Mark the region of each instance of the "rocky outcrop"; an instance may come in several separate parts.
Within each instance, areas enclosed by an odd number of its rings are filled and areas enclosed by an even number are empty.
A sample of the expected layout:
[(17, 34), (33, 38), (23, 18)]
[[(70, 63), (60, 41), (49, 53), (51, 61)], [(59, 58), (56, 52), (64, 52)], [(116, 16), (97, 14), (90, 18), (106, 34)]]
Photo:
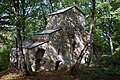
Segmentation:
[[(30, 41), (26, 41), (25, 45), (23, 46), (28, 46), (30, 47), (29, 48), (29, 49), (25, 47), (24, 50), (25, 58), (29, 66), (30, 64), (32, 69), (34, 71), (36, 71), (40, 66), (40, 69), (53, 70), (54, 70), (56, 65), (56, 61), (61, 60), (60, 67), (58, 68), (67, 67), (74, 65), (77, 59), (81, 52), (81, 51), (84, 47), (86, 43), (86, 37), (87, 33), (85, 27), (85, 21), (83, 13), (76, 7), (72, 6), (57, 12), (50, 15), (47, 21), (48, 21), (48, 24), (46, 26), (46, 30), (42, 32), (41, 31), (39, 35), (34, 36), (34, 40)], [(86, 56), (87, 58), (89, 54), (89, 53), (88, 49), (82, 59), (81, 63), (85, 63)], [(36, 44), (41, 44), (40, 43), (40, 39), (41, 40), (49, 41), (49, 42), (39, 45)], [(33, 48), (29, 46), (33, 46), (35, 46), (36, 47)], [(45, 42), (43, 41), (41, 41), (41, 42)], [(13, 53), (15, 53), (14, 51)], [(40, 35), (41, 34), (43, 35)]]
[[(56, 14), (52, 15), (48, 18), (48, 23), (46, 27), (46, 30), (55, 29), (61, 28), (63, 30), (58, 31), (55, 33), (49, 34), (48, 39), (49, 41), (48, 46), (44, 46), (47, 47), (46, 50), (45, 54), (46, 54), (48, 58), (47, 57), (48, 62), (48, 63), (45, 64), (50, 66), (48, 67), (52, 69), (54, 69), (55, 63), (57, 61), (58, 51), (59, 49), (59, 55), (61, 55), (64, 61), (64, 65), (61, 66), (64, 67), (62, 66), (67, 67), (74, 65), (77, 59), (80, 54), (81, 50), (83, 49), (85, 44), (86, 44), (86, 35), (87, 33), (85, 28), (85, 24), (84, 15), (78, 10), (74, 7), (69, 10), (63, 13)], [(81, 63), (85, 63), (85, 57), (88, 57), (89, 51), (86, 51), (81, 62)], [(46, 57), (43, 57), (43, 59), (46, 58)]]

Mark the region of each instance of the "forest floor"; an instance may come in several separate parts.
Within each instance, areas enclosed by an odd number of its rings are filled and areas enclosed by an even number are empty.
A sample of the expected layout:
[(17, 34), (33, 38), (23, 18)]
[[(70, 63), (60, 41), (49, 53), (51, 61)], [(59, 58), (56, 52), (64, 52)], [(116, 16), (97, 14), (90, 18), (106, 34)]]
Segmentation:
[(34, 73), (30, 76), (24, 76), (19, 73), (18, 72), (16, 69), (8, 69), (1, 72), (0, 73), (0, 80), (120, 80), (120, 74), (110, 70), (110, 69), (106, 71), (107, 68), (104, 69), (100, 68), (93, 68), (87, 67), (89, 68), (81, 68), (77, 71), (80, 72), (76, 75), (71, 75), (70, 72), (70, 68), (65, 68), (60, 70), (48, 71), (39, 71)]

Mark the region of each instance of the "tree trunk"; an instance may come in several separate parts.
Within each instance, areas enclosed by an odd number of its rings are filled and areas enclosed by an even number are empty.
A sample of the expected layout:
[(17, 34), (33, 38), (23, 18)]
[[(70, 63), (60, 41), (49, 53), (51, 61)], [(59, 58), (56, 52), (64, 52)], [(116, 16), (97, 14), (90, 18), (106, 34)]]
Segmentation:
[(95, 48), (94, 50), (95, 46), (94, 48), (93, 45), (94, 47), (93, 42), (94, 44), (93, 39), (93, 30), (95, 26), (95, 10), (96, 0), (92, 0), (92, 11), (91, 20), (90, 29), (88, 35), (88, 39), (89, 43), (88, 46), (90, 46), (90, 53), (89, 60), (90, 60), (88, 64), (89, 65), (92, 59), (92, 57), (95, 52), (94, 53)]
[(112, 30), (112, 17), (110, 20), (108, 19), (109, 20), (109, 24), (108, 28), (109, 32), (108, 36), (109, 40), (109, 44), (112, 56), (113, 54), (114, 56), (113, 48), (113, 44), (111, 36)]
[(86, 43), (86, 44), (80, 54), (75, 64), (71, 69), (71, 74), (75, 74), (74, 75), (78, 73), (79, 66), (80, 64), (82, 59), (85, 52), (88, 48), (88, 44), (90, 43)]
[(111, 36), (109, 36), (109, 42), (111, 53), (113, 55), (114, 55), (113, 48), (113, 44)]
[(21, 28), (22, 24), (21, 26), (20, 21), (19, 8), (19, 0), (13, 0), (14, 4), (15, 11), (16, 17), (16, 22), (17, 20), (16, 25), (16, 30), (17, 40), (16, 40), (18, 48), (17, 50), (18, 52), (17, 51), (18, 57), (18, 68), (20, 71), (21, 72), (26, 75), (28, 75), (27, 67), (26, 66), (25, 57), (23, 53), (22, 42), (21, 30), (22, 26)]
[[(91, 21), (90, 28), (89, 32), (87, 36), (87, 42), (80, 54), (77, 61), (76, 60), (76, 64), (71, 68), (71, 72), (72, 74), (76, 74), (76, 72), (79, 68), (79, 66), (83, 57), (83, 56), (85, 52), (88, 48), (88, 47), (92, 45), (93, 41), (93, 36), (92, 32), (93, 34), (93, 29), (95, 25), (95, 18), (94, 20), (95, 14), (95, 8), (96, 0), (92, 0), (92, 10)], [(90, 55), (91, 55), (92, 54), (93, 50), (92, 52), (92, 48), (91, 47)], [(90, 58), (91, 60), (91, 56), (90, 56)]]
[(25, 19), (26, 21), (25, 12), (25, 0), (21, 0), (22, 4), (22, 11), (23, 9), (22, 18), (22, 33), (23, 39), (21, 40), (26, 40), (25, 37), (26, 36), (25, 29)]
[(16, 53), (15, 57), (16, 55), (16, 61), (17, 59), (15, 66), (15, 68), (19, 69), (18, 68), (18, 46), (17, 37), (15, 37), (16, 43)]
[(49, 0), (51, 8), (51, 12), (55, 11), (54, 10), (53, 6), (52, 5), (52, 0)]

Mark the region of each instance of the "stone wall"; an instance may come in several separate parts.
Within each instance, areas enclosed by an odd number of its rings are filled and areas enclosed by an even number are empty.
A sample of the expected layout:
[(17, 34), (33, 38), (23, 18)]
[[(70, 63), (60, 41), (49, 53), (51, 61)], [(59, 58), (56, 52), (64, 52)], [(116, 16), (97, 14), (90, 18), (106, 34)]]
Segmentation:
[[(62, 30), (56, 32), (49, 35), (37, 35), (33, 38), (36, 39), (42, 39), (49, 40), (49, 42), (34, 48), (35, 49), (24, 49), (25, 58), (28, 64), (29, 65), (30, 65), (33, 71), (35, 71), (36, 63), (36, 58), (35, 56), (38, 49), (44, 49), (45, 51), (44, 55), (43, 56), (40, 61), (40, 69), (50, 70), (54, 70), (55, 68), (55, 64), (58, 59), (58, 49), (59, 51), (59, 57), (60, 55), (62, 59), (62, 63), (61, 67), (68, 67), (74, 65), (77, 59), (80, 54), (81, 50), (83, 49), (86, 42), (86, 35), (87, 33), (85, 27), (85, 21), (84, 16), (80, 11), (75, 8), (73, 8), (63, 13), (58, 14), (50, 16), (49, 15), (48, 21), (48, 25), (47, 23), (46, 29), (55, 29), (62, 28)], [(86, 51), (84, 58), (81, 63), (85, 63), (85, 57), (88, 57), (89, 51)], [(14, 51), (13, 52), (14, 54)]]
[[(46, 29), (54, 29), (61, 28), (63, 29), (55, 33), (49, 35), (49, 42), (50, 40), (48, 47), (49, 45), (49, 49), (46, 51), (47, 55), (49, 55), (50, 58), (49, 59), (50, 62), (49, 65), (55, 64), (55, 63), (57, 59), (58, 54), (56, 53), (58, 53), (58, 49), (60, 49), (60, 54), (63, 58), (64, 62), (64, 66), (72, 66), (76, 61), (76, 60), (78, 57), (81, 51), (84, 47), (86, 40), (86, 35), (87, 33), (85, 28), (85, 24), (84, 15), (74, 8), (73, 9), (68, 11), (61, 14), (54, 15), (49, 17), (48, 19), (48, 23)], [(87, 50), (85, 55), (90, 53), (89, 52), (89, 50), (88, 52)], [(83, 58), (82, 63), (85, 63), (85, 61)], [(85, 59), (85, 56), (84, 57)]]

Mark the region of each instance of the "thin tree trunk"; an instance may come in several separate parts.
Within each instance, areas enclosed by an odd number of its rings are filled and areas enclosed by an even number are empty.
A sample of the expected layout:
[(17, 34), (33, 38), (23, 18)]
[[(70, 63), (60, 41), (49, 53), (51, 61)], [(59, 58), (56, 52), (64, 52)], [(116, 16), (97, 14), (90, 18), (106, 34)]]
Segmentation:
[(49, 0), (51, 8), (51, 12), (55, 11), (54, 10), (53, 5), (52, 7), (52, 2), (53, 1)]
[(96, 0), (92, 0), (92, 11), (91, 20), (90, 29), (88, 35), (88, 39), (89, 43), (88, 47), (90, 44), (90, 53), (88, 67), (90, 63), (93, 55), (95, 52), (94, 53), (95, 49), (93, 48), (96, 48), (92, 46), (94, 46), (93, 43), (94, 43), (93, 40), (93, 30), (95, 26), (95, 10)]
[(17, 37), (17, 41), (15, 42), (17, 42), (18, 50), (18, 67), (20, 71), (21, 72), (26, 75), (28, 74), (25, 61), (25, 57), (23, 53), (22, 42), (21, 29), (22, 28), (19, 21), (20, 21), (19, 8), (19, 0), (13, 0), (14, 4), (15, 11), (16, 17), (16, 22), (17, 20), (16, 24), (16, 28), (17, 32), (16, 33)]
[[(16, 33), (17, 37), (16, 38), (16, 52), (17, 50), (16, 54), (19, 55), (21, 54), (19, 53), (23, 51), (19, 51), (21, 50), (21, 47), (20, 44), (21, 46), (20, 42), (20, 38), (19, 34), (20, 34), (19, 28), (18, 24), (19, 26), (18, 22), (19, 14), (19, 0), (13, 0), (14, 4), (15, 11), (16, 17), (16, 22), (17, 20), (16, 25)], [(18, 58), (18, 69), (20, 69), (20, 60), (19, 59), (21, 58)]]
[(74, 75), (78, 73), (79, 66), (83, 57), (83, 56), (85, 52), (88, 48), (88, 44), (90, 43), (86, 43), (86, 44), (82, 50), (75, 64), (71, 69), (71, 74), (75, 74)]
[(22, 8), (23, 12), (22, 17), (22, 29), (23, 39), (21, 40), (25, 40), (26, 33), (25, 32), (25, 19), (26, 21), (25, 15), (26, 11), (25, 13), (25, 0), (21, 0), (22, 4)]
[(111, 53), (113, 55), (114, 55), (113, 48), (113, 44), (111, 36), (109, 36), (109, 42)]
[(16, 61), (17, 59), (15, 66), (15, 68), (19, 69), (18, 68), (18, 46), (17, 37), (15, 37), (16, 43)]
[[(89, 45), (91, 46), (93, 44), (90, 44), (94, 41), (93, 40), (92, 34), (93, 36), (92, 32), (93, 34), (93, 29), (95, 25), (95, 18), (94, 20), (95, 14), (95, 8), (96, 0), (92, 0), (92, 10), (91, 21), (90, 28), (87, 38), (87, 42), (80, 54), (77, 61), (76, 60), (76, 64), (71, 68), (71, 72), (72, 74), (76, 74), (76, 72), (79, 68), (79, 66), (83, 57), (86, 50), (88, 49)], [(92, 52), (92, 50), (90, 53), (91, 56)]]
[[(94, 19), (95, 15), (95, 8), (96, 0), (92, 0), (92, 5), (93, 9), (92, 10), (91, 21), (89, 33), (90, 38), (91, 36), (91, 35), (93, 31), (93, 29), (95, 25), (95, 17)], [(88, 38), (89, 40), (91, 39), (89, 38)]]
[(112, 17), (109, 21), (109, 27), (108, 25), (109, 35), (108, 33), (109, 43), (112, 56), (113, 54), (114, 56), (113, 48), (113, 44), (111, 36), (112, 30)]

